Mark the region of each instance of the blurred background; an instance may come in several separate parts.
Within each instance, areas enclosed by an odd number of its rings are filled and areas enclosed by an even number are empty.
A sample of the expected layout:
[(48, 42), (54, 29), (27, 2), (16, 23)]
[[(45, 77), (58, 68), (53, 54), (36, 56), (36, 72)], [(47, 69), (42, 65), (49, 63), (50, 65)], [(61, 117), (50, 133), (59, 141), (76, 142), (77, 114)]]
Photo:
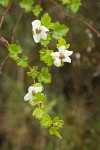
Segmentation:
[[(100, 38), (96, 37), (98, 36), (82, 22), (72, 18), (64, 16), (63, 12), (60, 11), (52, 2), (48, 0), (49, 1), (42, 1), (41, 4), (44, 10), (44, 12), (48, 12), (52, 18), (53, 21), (59, 21), (67, 25), (70, 30), (66, 37), (66, 41), (72, 45), (69, 49), (74, 51), (72, 58), (72, 63), (70, 64), (65, 63), (64, 67), (58, 68), (54, 67), (49, 67), (50, 71), (52, 75), (52, 83), (45, 86), (45, 92), (48, 98), (48, 111), (51, 116), (58, 116), (65, 121), (64, 127), (60, 132), (63, 138), (60, 140), (54, 136), (49, 135), (48, 130), (41, 127), (38, 120), (32, 117), (32, 111), (29, 106), (24, 100), (23, 98), (26, 93), (29, 86), (33, 84), (33, 80), (25, 74), (29, 70), (20, 68), (16, 64), (12, 59), (8, 58), (5, 63), (0, 73), (0, 150), (81, 150), (100, 150)], [(17, 3), (20, 1), (14, 1), (9, 11), (6, 15), (0, 34), (4, 37), (11, 43), (13, 38), (14, 42), (20, 44), (23, 50), (23, 53), (29, 57), (29, 64), (32, 66), (37, 65), (41, 67), (46, 66), (43, 62), (40, 62), (39, 53), (41, 46), (40, 44), (35, 44), (32, 35), (31, 22), (36, 19), (32, 13), (24, 13)], [(80, 17), (88, 22), (92, 25), (100, 32), (100, 0), (84, 0), (81, 7), (76, 15), (72, 14), (70, 11), (66, 9), (66, 13), (68, 13), (77, 17)], [(0, 42), (0, 64), (8, 54), (6, 47)], [(0, 5), (0, 19), (5, 9)], [(13, 31), (17, 22), (17, 28), (16, 32)], [(55, 42), (51, 46), (55, 51)]]

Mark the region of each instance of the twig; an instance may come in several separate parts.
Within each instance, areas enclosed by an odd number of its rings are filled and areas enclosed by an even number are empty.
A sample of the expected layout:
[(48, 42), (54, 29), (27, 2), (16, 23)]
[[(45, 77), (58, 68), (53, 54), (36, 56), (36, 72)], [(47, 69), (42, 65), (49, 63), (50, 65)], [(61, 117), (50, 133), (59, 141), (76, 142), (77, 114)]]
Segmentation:
[(5, 38), (0, 35), (0, 40), (7, 48), (9, 44), (8, 42)]
[(4, 12), (1, 19), (0, 24), (0, 29), (1, 29), (3, 22), (5, 18), (6, 13), (7, 13), (10, 8), (12, 4), (13, 0), (11, 0), (9, 4), (8, 5), (8, 6)]
[(11, 43), (15, 42), (14, 41), (14, 40), (16, 33), (17, 28), (21, 18), (23, 14), (23, 11), (22, 11), (19, 16), (16, 23), (12, 33)]
[(86, 21), (81, 18), (75, 16), (69, 15), (69, 14), (64, 12), (62, 7), (55, 1), (54, 0), (50, 0), (51, 2), (63, 12), (65, 16), (72, 18), (81, 22), (82, 22), (95, 33), (97, 34), (97, 37), (100, 37), (100, 33), (90, 24)]

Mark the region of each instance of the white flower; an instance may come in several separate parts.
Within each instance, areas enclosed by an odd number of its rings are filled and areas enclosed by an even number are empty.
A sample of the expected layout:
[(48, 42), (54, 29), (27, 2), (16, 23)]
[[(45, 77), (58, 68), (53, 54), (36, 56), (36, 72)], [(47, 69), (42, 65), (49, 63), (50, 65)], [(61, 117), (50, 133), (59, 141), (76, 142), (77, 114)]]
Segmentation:
[(71, 58), (70, 60), (69, 56), (72, 55), (73, 51), (69, 51), (65, 49), (65, 46), (61, 46), (60, 48), (59, 46), (58, 52), (52, 52), (51, 55), (54, 60), (54, 65), (57, 67), (61, 66), (61, 62), (64, 61), (62, 62), (67, 62), (71, 63)]
[(46, 40), (47, 38), (46, 30), (47, 31), (49, 31), (45, 26), (41, 26), (41, 21), (40, 20), (36, 20), (32, 22), (32, 28), (34, 33), (33, 36), (35, 42), (37, 43), (41, 40), (39, 39), (43, 39)]
[(38, 87), (30, 86), (28, 89), (28, 93), (24, 96), (24, 100), (26, 101), (30, 100), (28, 101), (32, 101), (34, 98), (35, 94), (42, 91), (42, 86), (36, 86)]

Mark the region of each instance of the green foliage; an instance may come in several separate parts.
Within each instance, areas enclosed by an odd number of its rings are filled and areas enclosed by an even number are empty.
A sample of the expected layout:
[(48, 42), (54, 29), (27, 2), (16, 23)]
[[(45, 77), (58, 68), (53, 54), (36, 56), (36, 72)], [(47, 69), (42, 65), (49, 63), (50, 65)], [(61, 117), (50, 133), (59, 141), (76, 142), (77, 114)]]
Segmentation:
[(37, 18), (42, 10), (43, 10), (41, 6), (39, 4), (37, 5), (34, 7), (33, 7), (32, 11)]
[[(35, 94), (34, 99), (34, 105), (38, 105), (40, 101), (42, 104), (46, 101), (46, 98), (47, 100), (46, 95), (43, 94), (39, 92)], [(44, 108), (44, 105), (40, 106), (42, 107), (43, 106)]]
[(38, 81), (41, 82), (47, 83), (51, 83), (51, 73), (50, 75), (49, 71), (47, 67), (43, 67), (45, 68), (42, 68), (42, 70), (40, 74), (38, 76)]
[(28, 57), (23, 55), (20, 59), (17, 60), (17, 65), (25, 68), (26, 67), (28, 66), (27, 59), (28, 61)]
[(34, 108), (36, 109), (34, 110), (32, 115), (36, 117), (36, 118), (40, 120), (42, 117), (44, 113), (43, 108), (42, 108), (36, 107), (38, 108)]
[(66, 44), (66, 40), (64, 38), (60, 38), (58, 41), (57, 48), (62, 47), (60, 46), (65, 46), (67, 50), (70, 46), (70, 44)]
[(54, 31), (52, 37), (58, 40), (59, 39), (63, 36), (67, 35), (66, 34), (69, 30), (69, 28), (67, 26), (63, 25), (62, 26), (59, 22), (55, 22), (53, 28)]
[(31, 79), (35, 79), (38, 75), (38, 73), (37, 69), (38, 71), (38, 66), (34, 66), (29, 73), (28, 71), (27, 74), (27, 75), (31, 77), (33, 78)]
[(79, 9), (79, 8), (81, 5), (81, 0), (59, 0), (63, 3), (62, 4), (69, 6), (67, 7), (70, 8), (72, 12), (76, 13)]
[(26, 11), (24, 12), (28, 12), (32, 10), (32, 5), (34, 4), (34, 0), (22, 0), (19, 4), (21, 8), (22, 8)]
[(47, 14), (49, 13), (45, 13), (41, 18), (41, 22), (43, 26), (47, 27), (48, 29), (52, 28), (53, 24), (51, 21), (51, 17)]
[(49, 115), (45, 114), (42, 119), (40, 123), (40, 124), (46, 128), (47, 128), (51, 127), (52, 123), (51, 117)]
[(9, 0), (0, 0), (0, 4), (5, 7), (7, 7), (9, 3)]
[(56, 128), (57, 127), (51, 127), (49, 130), (50, 134), (53, 135), (53, 134), (60, 138), (61, 140), (62, 138), (60, 134), (59, 134)]
[(50, 42), (51, 38), (49, 33), (47, 33), (47, 39), (45, 40), (41, 39), (40, 41), (41, 45), (45, 46), (46, 47)]
[(53, 60), (51, 56), (51, 53), (54, 51), (51, 50), (44, 49), (40, 50), (40, 60), (44, 61), (48, 66), (51, 66), (53, 64)]

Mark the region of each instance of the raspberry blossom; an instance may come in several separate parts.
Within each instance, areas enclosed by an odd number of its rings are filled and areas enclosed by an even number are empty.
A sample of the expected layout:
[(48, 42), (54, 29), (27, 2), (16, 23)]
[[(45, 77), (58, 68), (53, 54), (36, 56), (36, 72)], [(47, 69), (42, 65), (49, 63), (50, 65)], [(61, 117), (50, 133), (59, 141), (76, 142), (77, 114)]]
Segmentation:
[(49, 31), (45, 26), (41, 26), (41, 21), (40, 20), (36, 20), (32, 22), (32, 29), (34, 33), (33, 36), (35, 42), (37, 43), (41, 40), (39, 39), (43, 39), (46, 40), (47, 39), (47, 35), (46, 32)]
[(38, 87), (30, 86), (28, 89), (28, 93), (24, 96), (24, 100), (27, 101), (32, 101), (34, 98), (35, 94), (42, 91), (43, 90), (42, 86), (36, 86)]
[(71, 58), (70, 60), (69, 56), (72, 55), (73, 51), (66, 50), (65, 47), (66, 46), (62, 46), (58, 48), (58, 52), (52, 52), (51, 55), (54, 60), (54, 64), (56, 67), (60, 67), (61, 66), (61, 62), (66, 62), (71, 63)]

